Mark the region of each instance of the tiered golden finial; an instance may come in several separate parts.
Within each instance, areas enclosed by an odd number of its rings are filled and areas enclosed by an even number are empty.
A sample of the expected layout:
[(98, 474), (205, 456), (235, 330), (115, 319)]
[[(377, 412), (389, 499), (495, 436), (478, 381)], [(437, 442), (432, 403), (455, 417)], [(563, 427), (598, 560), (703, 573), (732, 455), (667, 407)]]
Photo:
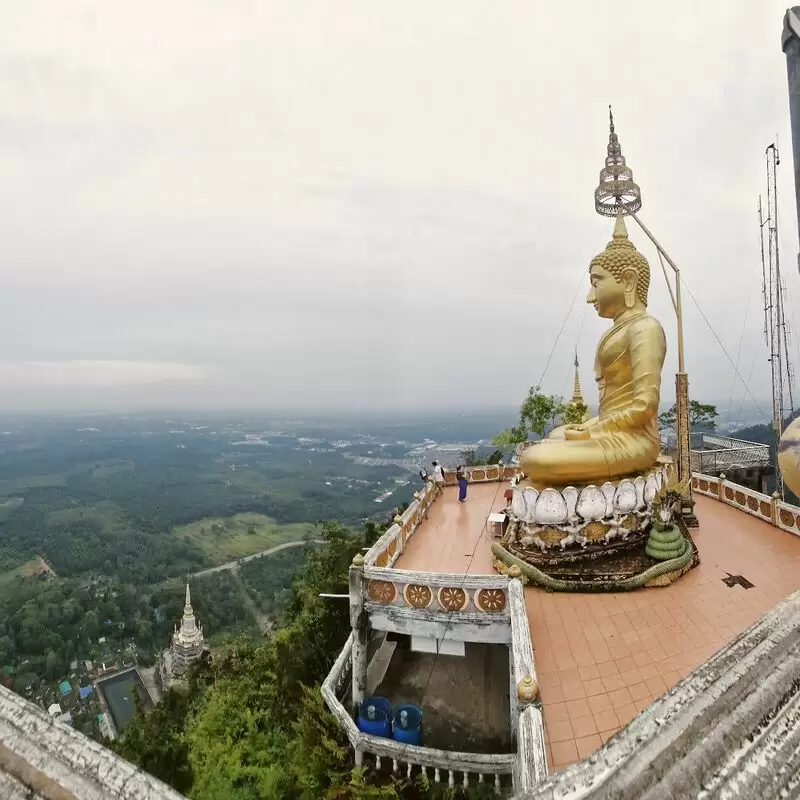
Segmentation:
[(599, 184), (595, 191), (595, 210), (601, 215), (610, 217), (635, 213), (641, 209), (641, 188), (634, 182), (632, 170), (627, 166), (614, 126), (613, 114), (609, 105), (610, 132), (605, 166), (600, 173)]

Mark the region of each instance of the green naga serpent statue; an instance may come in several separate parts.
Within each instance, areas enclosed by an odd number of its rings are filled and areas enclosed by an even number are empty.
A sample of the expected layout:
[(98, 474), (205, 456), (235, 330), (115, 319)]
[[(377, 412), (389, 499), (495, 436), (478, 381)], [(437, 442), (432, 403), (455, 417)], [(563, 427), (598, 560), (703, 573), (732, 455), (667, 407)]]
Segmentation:
[(645, 550), (648, 556), (659, 561), (665, 561), (680, 557), (684, 553), (685, 541), (680, 530), (673, 522), (674, 509), (686, 493), (688, 489), (689, 477), (678, 483), (672, 479), (665, 483), (654, 498), (651, 529)]

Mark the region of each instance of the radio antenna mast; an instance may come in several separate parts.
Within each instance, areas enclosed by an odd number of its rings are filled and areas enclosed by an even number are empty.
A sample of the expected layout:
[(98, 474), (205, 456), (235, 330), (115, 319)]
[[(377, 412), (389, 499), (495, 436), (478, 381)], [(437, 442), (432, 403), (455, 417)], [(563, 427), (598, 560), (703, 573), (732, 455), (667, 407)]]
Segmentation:
[[(767, 186), (767, 218), (763, 219), (763, 211), (759, 197), (759, 220), (761, 240), (762, 272), (765, 320), (765, 334), (771, 368), (773, 417), (772, 422), (776, 444), (776, 449), (781, 436), (786, 412), (784, 392), (784, 379), (786, 383), (790, 415), (794, 415), (793, 386), (794, 377), (789, 357), (788, 332), (784, 309), (784, 287), (781, 275), (778, 227), (778, 213), (776, 183), (777, 168), (781, 161), (777, 147), (774, 143), (766, 148)], [(783, 497), (784, 490), (780, 471), (776, 470), (777, 489)], [(767, 256), (765, 261), (763, 236), (765, 226), (767, 230)]]

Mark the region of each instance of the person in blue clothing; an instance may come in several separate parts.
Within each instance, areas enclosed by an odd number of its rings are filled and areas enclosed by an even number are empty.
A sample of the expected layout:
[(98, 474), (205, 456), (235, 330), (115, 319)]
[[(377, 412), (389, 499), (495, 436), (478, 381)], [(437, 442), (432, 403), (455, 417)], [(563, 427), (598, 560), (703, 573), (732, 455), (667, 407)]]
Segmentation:
[(459, 494), (458, 498), (459, 502), (465, 502), (467, 495), (467, 481), (466, 474), (462, 466), (458, 466), (456, 473), (456, 478), (459, 489)]

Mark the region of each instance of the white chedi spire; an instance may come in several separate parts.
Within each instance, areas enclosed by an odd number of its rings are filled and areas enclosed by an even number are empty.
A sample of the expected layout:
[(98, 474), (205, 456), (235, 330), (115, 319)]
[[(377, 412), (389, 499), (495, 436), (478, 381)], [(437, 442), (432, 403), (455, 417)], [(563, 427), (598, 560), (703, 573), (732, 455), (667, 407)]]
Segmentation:
[(205, 647), (202, 627), (197, 623), (191, 603), (190, 589), (187, 582), (184, 609), (180, 624), (175, 629), (172, 640), (171, 653), (171, 669), (173, 676), (180, 676), (184, 674), (188, 666), (199, 659), (203, 654)]
[(184, 611), (181, 624), (181, 633), (184, 638), (189, 638), (194, 636), (197, 631), (197, 626), (196, 621), (191, 603), (189, 583), (186, 583), (186, 593)]

